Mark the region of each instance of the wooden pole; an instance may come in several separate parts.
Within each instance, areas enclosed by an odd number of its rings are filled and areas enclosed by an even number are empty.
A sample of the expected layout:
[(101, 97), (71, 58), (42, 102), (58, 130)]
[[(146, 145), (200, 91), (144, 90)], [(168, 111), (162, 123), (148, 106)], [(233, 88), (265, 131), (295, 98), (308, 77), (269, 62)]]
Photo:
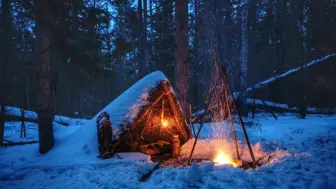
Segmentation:
[(25, 137), (26, 137), (26, 131), (25, 124), (24, 113), (24, 109), (21, 109), (21, 125), (20, 138)]
[(255, 90), (253, 90), (253, 99), (252, 112), (252, 119), (255, 119), (255, 113), (256, 109), (255, 102)]
[[(167, 81), (163, 81), (162, 84), (164, 91), (167, 94), (168, 104), (172, 111), (173, 116), (175, 120), (178, 125), (179, 130), (182, 132), (183, 138), (179, 138), (183, 141), (185, 141), (189, 139), (187, 123), (183, 113), (181, 109), (176, 106), (177, 102), (176, 102), (177, 100), (171, 91), (171, 86)], [(181, 128), (184, 127), (186, 128)]]
[[(275, 114), (270, 108), (268, 111), (272, 114), (275, 119), (277, 120), (278, 118)], [(268, 107), (264, 100), (260, 99), (263, 104), (265, 107), (266, 111), (267, 111), (267, 107)]]
[(226, 82), (228, 89), (230, 92), (232, 96), (235, 110), (238, 116), (238, 118), (242, 127), (242, 128), (246, 142), (248, 146), (252, 161), (253, 161), (253, 168), (256, 168), (256, 163), (252, 148), (250, 143), (249, 140), (246, 130), (245, 125), (243, 121), (240, 113), (237, 106), (236, 101), (228, 83), (226, 70), (224, 64), (222, 67), (222, 71), (224, 75), (224, 78)]
[(161, 108), (162, 106), (161, 117), (161, 125), (164, 118), (164, 99), (162, 99), (162, 104)]
[(189, 104), (189, 128), (190, 140), (192, 137), (194, 131), (194, 137), (195, 135), (195, 131), (193, 126), (192, 113), (192, 106), (193, 105)]
[[(213, 94), (215, 90), (213, 89), (210, 93), (208, 97), (208, 100), (206, 108), (204, 114), (202, 114), (201, 123), (200, 121), (200, 126), (199, 126), (197, 134), (196, 134), (194, 143), (189, 157), (188, 164), (189, 166), (191, 163), (191, 161), (194, 150), (199, 137), (201, 129), (202, 129), (205, 119), (207, 113), (210, 107), (211, 99), (212, 101)], [(216, 87), (221, 78), (223, 73), (222, 72), (215, 83), (214, 87)]]
[(142, 176), (140, 177), (139, 182), (143, 182), (147, 181), (152, 174), (156, 169), (159, 169), (164, 161), (163, 160), (159, 162), (154, 166), (154, 167)]
[(225, 91), (224, 96), (225, 94), (226, 105), (228, 112), (230, 120), (230, 122), (232, 130), (232, 134), (234, 139), (235, 147), (237, 158), (239, 161), (240, 159), (240, 158), (238, 146), (237, 140), (236, 133), (234, 125), (232, 116), (231, 107), (229, 104), (230, 104), (228, 98), (228, 92), (227, 90), (229, 89), (224, 89)]

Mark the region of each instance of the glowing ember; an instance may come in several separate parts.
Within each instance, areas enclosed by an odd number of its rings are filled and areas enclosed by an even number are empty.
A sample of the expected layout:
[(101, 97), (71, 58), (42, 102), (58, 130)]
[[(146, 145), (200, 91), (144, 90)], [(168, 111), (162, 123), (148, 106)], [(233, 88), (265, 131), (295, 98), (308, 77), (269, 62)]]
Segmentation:
[(163, 127), (167, 127), (168, 125), (168, 121), (163, 119), (162, 121), (161, 119), (161, 123)]
[(231, 165), (235, 167), (237, 167), (237, 164), (234, 162), (227, 156), (221, 151), (218, 151), (217, 155), (216, 156), (213, 161), (218, 165), (222, 165), (227, 164)]

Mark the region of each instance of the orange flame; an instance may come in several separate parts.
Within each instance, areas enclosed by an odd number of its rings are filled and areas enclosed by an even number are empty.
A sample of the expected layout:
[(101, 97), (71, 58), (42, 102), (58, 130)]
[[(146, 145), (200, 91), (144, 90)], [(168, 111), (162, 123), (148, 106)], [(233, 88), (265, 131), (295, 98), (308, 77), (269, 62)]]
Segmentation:
[(168, 121), (164, 119), (163, 120), (162, 118), (161, 123), (163, 127), (167, 127), (168, 125)]
[(215, 165), (221, 165), (228, 164), (233, 166), (235, 167), (239, 166), (236, 163), (223, 152), (222, 151), (218, 151), (216, 156), (215, 157), (213, 161), (217, 164)]

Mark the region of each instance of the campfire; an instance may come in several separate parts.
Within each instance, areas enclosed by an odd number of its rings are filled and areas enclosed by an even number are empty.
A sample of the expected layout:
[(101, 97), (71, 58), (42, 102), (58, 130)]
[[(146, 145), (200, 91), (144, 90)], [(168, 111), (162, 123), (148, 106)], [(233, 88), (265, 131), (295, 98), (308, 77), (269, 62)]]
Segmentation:
[(230, 165), (236, 167), (240, 166), (226, 154), (222, 151), (219, 150), (216, 155), (214, 159), (213, 158), (213, 163), (214, 161), (215, 165), (227, 165), (225, 164)]

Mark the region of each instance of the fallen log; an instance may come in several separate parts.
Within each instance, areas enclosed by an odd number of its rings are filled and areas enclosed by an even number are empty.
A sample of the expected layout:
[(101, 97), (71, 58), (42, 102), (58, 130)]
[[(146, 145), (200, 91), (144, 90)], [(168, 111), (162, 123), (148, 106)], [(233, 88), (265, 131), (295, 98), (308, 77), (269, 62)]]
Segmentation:
[(275, 82), (276, 81), (289, 75), (291, 75), (303, 69), (308, 68), (312, 66), (322, 62), (325, 60), (336, 56), (336, 53), (335, 53), (333, 54), (332, 54), (325, 56), (322, 58), (314, 60), (302, 66), (300, 66), (296, 68), (290, 70), (282, 74), (278, 75), (275, 76), (258, 83), (258, 84), (253, 85), (253, 86), (246, 89), (245, 88), (245, 92), (250, 92), (264, 87), (271, 83)]
[[(294, 68), (282, 74), (274, 76), (256, 84), (244, 90), (246, 93), (251, 92), (264, 87), (271, 83), (275, 82), (276, 81), (289, 75), (291, 75), (303, 69), (308, 68), (315, 65), (320, 63), (327, 59), (334, 57), (336, 57), (336, 53), (332, 54), (330, 54), (325, 56), (322, 58), (314, 60), (302, 66), (300, 66), (296, 68)], [(202, 115), (203, 113), (204, 115), (204, 110), (201, 110), (197, 112), (192, 114), (193, 117)], [(236, 99), (238, 99), (238, 96), (241, 94), (238, 92), (234, 92), (232, 96)], [(214, 105), (209, 109), (215, 108), (218, 105)]]
[[(14, 107), (8, 106), (6, 106), (6, 113), (5, 120), (8, 121), (22, 121), (22, 117), (23, 117), (25, 122), (30, 122), (37, 123), (38, 115), (36, 112), (28, 110), (24, 110), (24, 116), (22, 116), (21, 111), (22, 109)], [(56, 115), (54, 118), (54, 122), (60, 124), (64, 126), (69, 126), (72, 119), (73, 118), (62, 116)]]
[(4, 141), (9, 143), (13, 143), (15, 142), (5, 139), (4, 140)]
[(3, 147), (15, 146), (19, 145), (32, 144), (39, 143), (39, 141), (30, 141), (26, 142), (19, 142), (5, 143), (4, 142)]
[[(264, 101), (260, 99), (255, 99), (255, 104), (256, 108), (263, 109), (269, 109), (273, 111), (271, 112), (278, 112), (282, 113), (285, 112), (293, 113), (297, 113), (299, 112), (299, 108), (294, 107), (290, 107), (286, 104), (275, 103), (273, 102), (268, 101)], [(325, 114), (327, 115), (336, 114), (336, 109), (332, 108), (307, 108), (307, 114)], [(247, 104), (253, 104), (253, 99), (248, 98), (247, 100)]]

